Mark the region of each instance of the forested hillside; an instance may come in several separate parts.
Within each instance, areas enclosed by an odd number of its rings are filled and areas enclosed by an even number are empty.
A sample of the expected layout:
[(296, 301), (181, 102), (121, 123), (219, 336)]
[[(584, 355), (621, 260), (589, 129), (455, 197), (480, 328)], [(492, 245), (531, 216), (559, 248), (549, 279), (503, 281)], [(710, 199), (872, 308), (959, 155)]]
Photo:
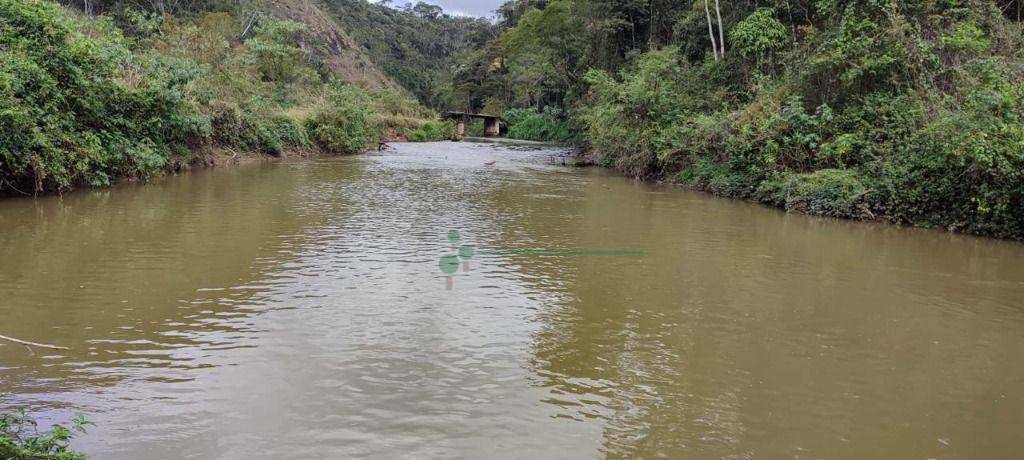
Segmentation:
[(260, 153), (278, 156), (287, 151), (357, 153), (383, 138), (440, 139), (450, 137), (450, 126), (433, 121), (434, 114), (419, 104), (406, 91), (383, 75), (317, 2), (312, 0), (236, 2), (201, 1), (183, 2), (85, 1), (66, 6), (43, 0), (0, 0), (0, 194), (28, 194), (67, 190), (79, 185), (106, 186), (122, 178), (138, 178), (208, 162), (217, 157)]
[(414, 94), (422, 103), (435, 108), (456, 108), (465, 109), (466, 101), (453, 92), (451, 73), (468, 53), (472, 53), (496, 37), (497, 27), (486, 20), (478, 18), (452, 17), (437, 6), (421, 2), (398, 8), (386, 6), (388, 2), (371, 3), (364, 0), (328, 0), (332, 12), (341, 24), (365, 50), (372, 60), (392, 78)]
[(879, 220), (1024, 239), (1024, 36), (1021, 24), (1022, 2), (1010, 0), (798, 0), (774, 2), (713, 0), (514, 0), (502, 7), (502, 35), (461, 65), (456, 81), (475, 83), (462, 87), (479, 109), (486, 105), (526, 109), (550, 125), (566, 122), (599, 162), (639, 177), (668, 179), (726, 196), (752, 199), (793, 210), (837, 217)]

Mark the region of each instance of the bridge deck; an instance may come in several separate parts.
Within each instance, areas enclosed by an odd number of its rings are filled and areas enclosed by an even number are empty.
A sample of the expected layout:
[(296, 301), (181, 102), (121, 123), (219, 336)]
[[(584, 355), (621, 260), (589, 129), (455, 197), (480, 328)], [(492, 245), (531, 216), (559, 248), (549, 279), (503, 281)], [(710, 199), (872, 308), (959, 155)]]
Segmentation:
[(482, 114), (477, 114), (465, 112), (453, 111), (448, 111), (443, 114), (442, 118), (448, 119), (465, 118), (478, 118), (482, 119), (489, 120), (495, 119), (502, 120), (501, 116)]

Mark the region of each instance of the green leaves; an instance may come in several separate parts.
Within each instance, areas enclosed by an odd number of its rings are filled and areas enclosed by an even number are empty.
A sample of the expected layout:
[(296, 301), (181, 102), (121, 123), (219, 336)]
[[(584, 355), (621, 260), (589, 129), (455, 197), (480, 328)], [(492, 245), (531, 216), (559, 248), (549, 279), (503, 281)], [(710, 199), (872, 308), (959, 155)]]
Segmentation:
[(959, 51), (969, 51), (975, 53), (980, 53), (988, 50), (991, 43), (984, 32), (975, 24), (967, 22), (957, 24), (952, 32), (941, 37), (940, 42), (950, 50)]
[[(168, 162), (173, 144), (187, 140), (202, 125), (182, 114), (182, 88), (197, 75), (180, 64), (162, 65), (154, 61), (136, 61), (118, 32), (103, 21), (88, 24), (69, 17), (54, 3), (26, 0), (0, 0), (0, 44), (4, 58), (0, 65), (0, 118), (5, 121), (0, 128), (0, 193), (9, 188), (24, 191), (65, 190), (78, 183), (107, 184), (111, 177), (148, 175), (161, 170)], [(124, 80), (123, 65), (137, 62), (135, 80), (130, 83)], [(94, 36), (87, 36), (80, 31), (93, 29)]]
[(321, 148), (329, 152), (345, 154), (359, 153), (369, 147), (380, 135), (380, 128), (373, 113), (374, 100), (368, 92), (352, 85), (342, 85), (333, 87), (328, 97), (331, 105), (305, 122), (305, 127), (311, 140)]
[(559, 115), (552, 108), (542, 113), (532, 108), (527, 109), (511, 109), (506, 111), (504, 117), (509, 127), (508, 138), (538, 141), (565, 142), (570, 138), (569, 128), (559, 119)]
[[(1019, 51), (993, 31), (1019, 31), (1018, 25), (992, 23), (1003, 19), (979, 14), (974, 0), (965, 0), (947, 10), (925, 1), (895, 2), (864, 0), (837, 5), (820, 1), (814, 28), (798, 32), (796, 46), (786, 51), (789, 35), (784, 16), (765, 9), (752, 11), (731, 30), (731, 50), (759, 64), (754, 72), (734, 57), (706, 67), (691, 66), (670, 51), (646, 51), (624, 67), (617, 78), (609, 71), (590, 70), (584, 80), (590, 89), (575, 111), (598, 161), (636, 176), (674, 177), (691, 186), (734, 197), (751, 198), (799, 212), (849, 218), (876, 219), (1012, 238), (1024, 238), (1024, 74)], [(765, 59), (772, 59), (775, 67), (760, 66)]]
[(780, 21), (775, 18), (775, 10), (771, 8), (758, 8), (746, 18), (737, 24), (730, 33), (733, 49), (737, 50), (745, 57), (759, 62), (770, 58), (771, 54), (783, 48), (786, 43), (788, 32), (786, 26)]
[(869, 218), (871, 214), (867, 204), (867, 196), (871, 191), (863, 182), (858, 171), (845, 169), (824, 169), (809, 173), (780, 173), (763, 182), (758, 189), (758, 194), (761, 200), (789, 210), (794, 210), (811, 214), (848, 218)]
[(418, 128), (408, 133), (408, 140), (416, 142), (426, 142), (452, 140), (455, 136), (456, 127), (454, 122), (450, 120), (435, 121), (430, 119)]
[(86, 434), (86, 426), (93, 424), (80, 415), (72, 419), (73, 427), (69, 429), (60, 425), (56, 425), (48, 432), (38, 433), (36, 421), (31, 418), (25, 410), (13, 413), (0, 413), (0, 458), (4, 459), (63, 460), (83, 460), (85, 456), (70, 449), (70, 441), (76, 434)]
[(276, 20), (265, 16), (261, 21), (254, 37), (245, 41), (250, 53), (252, 63), (256, 64), (265, 81), (278, 82), (292, 82), (301, 77), (303, 68), (300, 61), (307, 55), (298, 45), (295, 39), (297, 34), (305, 29), (304, 25), (292, 21)]

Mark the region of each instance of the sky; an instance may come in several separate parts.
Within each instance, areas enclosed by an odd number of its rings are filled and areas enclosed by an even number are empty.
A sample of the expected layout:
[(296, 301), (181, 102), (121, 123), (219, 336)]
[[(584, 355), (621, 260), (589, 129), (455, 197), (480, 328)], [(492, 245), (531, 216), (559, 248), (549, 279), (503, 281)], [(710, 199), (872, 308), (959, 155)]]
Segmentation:
[[(456, 14), (483, 17), (489, 17), (493, 15), (493, 11), (506, 0), (423, 0), (427, 3), (437, 4), (445, 9), (444, 10), (450, 14)], [(393, 2), (396, 4), (403, 4), (407, 1), (416, 2), (413, 0), (402, 0)]]

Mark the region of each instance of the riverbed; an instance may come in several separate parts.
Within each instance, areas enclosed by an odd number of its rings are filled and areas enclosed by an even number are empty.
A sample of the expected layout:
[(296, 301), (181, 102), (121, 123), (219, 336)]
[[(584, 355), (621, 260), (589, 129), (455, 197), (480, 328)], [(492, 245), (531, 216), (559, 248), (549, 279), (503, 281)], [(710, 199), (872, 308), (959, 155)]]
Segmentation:
[(40, 198), (0, 200), (0, 334), (68, 347), (68, 352), (0, 343), (0, 410), (26, 406), (46, 426), (82, 413), (96, 424), (73, 445), (98, 459), (217, 458), (1016, 458), (1024, 411), (1024, 244), (933, 231), (810, 217), (617, 176), (603, 169), (561, 167), (558, 149), (463, 143), (393, 144), (391, 150), (361, 156), (219, 168), (107, 189)]

